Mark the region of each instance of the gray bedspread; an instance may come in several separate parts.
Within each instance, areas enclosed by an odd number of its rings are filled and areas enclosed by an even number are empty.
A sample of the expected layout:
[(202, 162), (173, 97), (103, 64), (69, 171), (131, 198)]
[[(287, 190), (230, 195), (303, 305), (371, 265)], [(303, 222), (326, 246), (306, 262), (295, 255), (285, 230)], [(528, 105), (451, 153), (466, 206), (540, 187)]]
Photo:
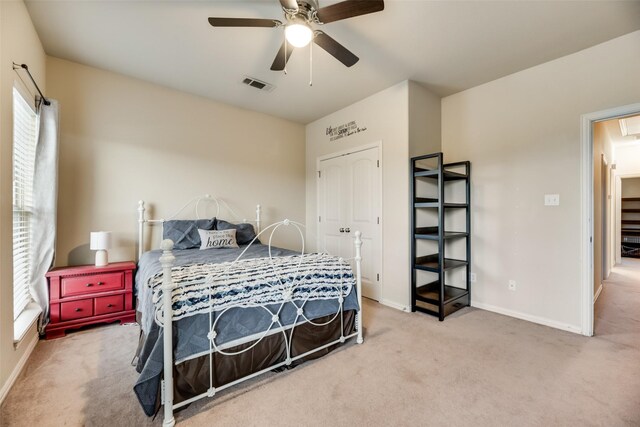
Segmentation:
[[(159, 261), (161, 250), (154, 250), (143, 254), (139, 262), (135, 285), (142, 331), (136, 368), (140, 375), (134, 387), (134, 391), (147, 414), (153, 414), (163, 367), (163, 339), (162, 328), (158, 326), (154, 319), (155, 309), (151, 300), (152, 292), (147, 284), (152, 276), (162, 270)], [(263, 308), (233, 308), (222, 314), (214, 313), (212, 318), (220, 317), (216, 326), (217, 335), (216, 344), (234, 343), (248, 337), (258, 336), (268, 330), (271, 324), (271, 314)], [(174, 350), (174, 360), (178, 363), (209, 351), (209, 341), (206, 334), (210, 331), (208, 314), (199, 314), (173, 322)], [(173, 251), (177, 266), (199, 263), (226, 262), (235, 260), (246, 246), (235, 249), (212, 249), (208, 250), (190, 249)], [(306, 318), (313, 319), (336, 313), (340, 304), (334, 300), (312, 300), (303, 305)], [(253, 243), (241, 259), (269, 257), (269, 246)], [(291, 325), (296, 319), (296, 307), (290, 303), (286, 303), (280, 313), (279, 319), (283, 325)], [(356, 291), (354, 287), (352, 291), (344, 300), (344, 310), (358, 310)], [(300, 254), (289, 250), (271, 247), (272, 256), (283, 256)], [(273, 313), (277, 312), (280, 304), (266, 307)]]

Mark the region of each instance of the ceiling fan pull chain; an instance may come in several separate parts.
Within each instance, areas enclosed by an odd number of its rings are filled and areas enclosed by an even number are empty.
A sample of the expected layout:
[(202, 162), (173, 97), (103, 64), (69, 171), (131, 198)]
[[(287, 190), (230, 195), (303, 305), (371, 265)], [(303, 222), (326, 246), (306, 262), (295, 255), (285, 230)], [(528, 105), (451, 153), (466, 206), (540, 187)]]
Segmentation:
[(285, 75), (287, 75), (287, 47), (288, 43), (286, 38), (286, 34), (287, 33), (283, 32), (284, 36), (284, 65), (283, 70)]
[(312, 87), (313, 85), (313, 42), (309, 44), (310, 52), (310, 77), (309, 86)]

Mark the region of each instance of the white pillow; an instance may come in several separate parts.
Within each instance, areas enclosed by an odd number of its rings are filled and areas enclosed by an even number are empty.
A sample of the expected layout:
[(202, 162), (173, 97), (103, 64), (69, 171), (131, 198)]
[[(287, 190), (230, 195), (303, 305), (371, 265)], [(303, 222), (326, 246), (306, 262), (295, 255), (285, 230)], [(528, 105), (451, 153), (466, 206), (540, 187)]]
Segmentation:
[(200, 250), (215, 248), (239, 248), (236, 239), (236, 229), (220, 230), (210, 230), (198, 229), (201, 241)]

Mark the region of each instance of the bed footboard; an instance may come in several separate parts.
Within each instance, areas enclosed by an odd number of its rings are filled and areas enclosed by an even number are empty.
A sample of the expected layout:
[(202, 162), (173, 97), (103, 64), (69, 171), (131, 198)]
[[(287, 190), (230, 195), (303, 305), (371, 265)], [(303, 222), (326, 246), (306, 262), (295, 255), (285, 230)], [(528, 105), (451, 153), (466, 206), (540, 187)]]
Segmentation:
[[(216, 392), (280, 367), (289, 366), (294, 361), (337, 344), (344, 343), (347, 339), (355, 337), (358, 344), (363, 343), (362, 298), (361, 249), (362, 243), (361, 232), (356, 231), (354, 239), (355, 253), (354, 257), (356, 290), (359, 309), (356, 315), (355, 324), (356, 331), (346, 336), (342, 327), (340, 337), (334, 341), (322, 345), (305, 353), (292, 357), (290, 345), (287, 345), (287, 355), (286, 360), (237, 380), (216, 388), (211, 384), (208, 391), (178, 404), (174, 404), (174, 388), (173, 367), (174, 363), (172, 322), (174, 316), (172, 304), (172, 292), (175, 286), (172, 280), (171, 272), (175, 262), (175, 258), (172, 252), (173, 243), (170, 239), (162, 241), (161, 248), (163, 252), (160, 258), (163, 272), (162, 285), (163, 312), (161, 318), (164, 325), (163, 329), (164, 369), (164, 377), (161, 384), (161, 402), (164, 406), (164, 415), (163, 426), (175, 426), (174, 410), (205, 397), (212, 397)], [(208, 335), (210, 342), (210, 355), (216, 352), (226, 354), (223, 348), (217, 346), (215, 342), (216, 334), (215, 330), (216, 322), (210, 322), (211, 328)], [(267, 227), (263, 231), (271, 229), (272, 236), (275, 230), (282, 225), (287, 226), (293, 224), (303, 236), (298, 224), (292, 221), (286, 220)], [(302, 308), (298, 308), (298, 316), (291, 329), (304, 323), (315, 324), (303, 315)], [(337, 299), (339, 308), (335, 316), (330, 322), (339, 316), (343, 317), (343, 297), (341, 293)], [(276, 312), (273, 317), (273, 324), (277, 324), (284, 331), (285, 327), (278, 321)]]

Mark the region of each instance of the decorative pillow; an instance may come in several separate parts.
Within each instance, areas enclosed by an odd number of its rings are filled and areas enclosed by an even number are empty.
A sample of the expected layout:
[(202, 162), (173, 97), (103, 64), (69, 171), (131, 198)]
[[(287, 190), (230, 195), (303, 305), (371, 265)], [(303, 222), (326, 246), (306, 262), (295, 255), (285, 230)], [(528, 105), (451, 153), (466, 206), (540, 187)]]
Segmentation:
[(239, 248), (236, 239), (236, 229), (224, 230), (206, 230), (198, 229), (201, 241), (200, 250), (216, 248)]
[(163, 239), (171, 239), (174, 243), (174, 249), (188, 249), (201, 247), (201, 240), (197, 229), (210, 230), (215, 229), (216, 221), (215, 217), (211, 219), (189, 220), (169, 220), (164, 222), (163, 227)]
[(252, 224), (246, 223), (237, 224), (233, 224), (223, 220), (218, 219), (216, 222), (216, 230), (227, 230), (236, 229), (237, 244), (242, 245), (250, 243), (256, 236), (254, 229)]

